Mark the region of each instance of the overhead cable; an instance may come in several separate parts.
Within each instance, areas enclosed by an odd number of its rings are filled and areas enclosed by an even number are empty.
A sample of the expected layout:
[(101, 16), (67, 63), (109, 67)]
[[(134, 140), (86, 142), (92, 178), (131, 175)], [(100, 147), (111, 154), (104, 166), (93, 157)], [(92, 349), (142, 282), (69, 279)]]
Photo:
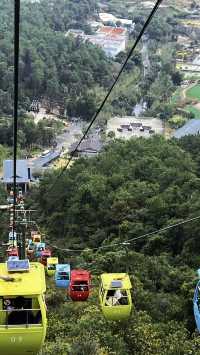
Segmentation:
[[(200, 219), (200, 216), (196, 216), (196, 217), (189, 218), (171, 225), (169, 225), (160, 229), (144, 234), (140, 235), (140, 236), (125, 240), (122, 242), (116, 243), (112, 243), (109, 245), (103, 245), (99, 247), (93, 248), (88, 248), (91, 251), (97, 251), (103, 249), (109, 249), (116, 246), (126, 246), (126, 247), (130, 244), (138, 240), (143, 239), (147, 239), (154, 235), (158, 234), (165, 231), (175, 228), (175, 227), (183, 225), (199, 219)], [(64, 252), (82, 252), (86, 250), (87, 248), (81, 249), (66, 249), (60, 248), (54, 245), (52, 247), (56, 249), (60, 250)]]
[(16, 182), (17, 176), (17, 144), (18, 116), (18, 107), (19, 85), (19, 38), (20, 16), (20, 0), (15, 0), (14, 5), (14, 110), (13, 114), (14, 118), (13, 127), (13, 191), (14, 197), (13, 195), (14, 200), (13, 207), (13, 247), (14, 245), (14, 234), (16, 222), (16, 200), (17, 186)]

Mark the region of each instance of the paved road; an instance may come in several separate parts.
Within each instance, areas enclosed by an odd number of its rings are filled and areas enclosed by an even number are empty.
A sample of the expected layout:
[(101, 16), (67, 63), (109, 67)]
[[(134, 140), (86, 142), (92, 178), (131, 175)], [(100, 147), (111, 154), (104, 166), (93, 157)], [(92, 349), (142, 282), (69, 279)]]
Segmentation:
[(32, 169), (37, 170), (45, 169), (51, 162), (59, 157), (62, 152), (67, 153), (69, 148), (71, 144), (77, 141), (78, 136), (82, 134), (82, 131), (83, 123), (81, 122), (74, 123), (70, 123), (68, 127), (66, 128), (64, 133), (61, 134), (56, 137), (57, 147), (54, 149), (50, 149), (49, 153), (44, 156), (44, 157), (40, 156), (36, 158), (32, 159), (29, 160), (30, 166), (31, 164)]
[(57, 145), (57, 149), (62, 149), (63, 146), (64, 148), (65, 149), (63, 150), (68, 151), (69, 146), (76, 141), (78, 136), (82, 135), (83, 122), (75, 122), (74, 123), (70, 123), (68, 127), (66, 128), (64, 133), (56, 137)]

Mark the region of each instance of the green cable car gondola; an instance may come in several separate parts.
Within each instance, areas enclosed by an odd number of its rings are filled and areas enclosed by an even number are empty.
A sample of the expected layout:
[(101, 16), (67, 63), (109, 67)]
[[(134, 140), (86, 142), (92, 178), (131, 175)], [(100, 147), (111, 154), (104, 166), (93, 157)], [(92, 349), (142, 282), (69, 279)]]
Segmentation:
[(132, 307), (132, 299), (130, 291), (132, 287), (130, 280), (129, 275), (125, 273), (114, 273), (110, 274), (103, 274), (100, 276), (101, 282), (99, 292), (99, 296), (101, 308), (104, 315), (106, 319), (111, 320), (120, 321), (128, 319), (131, 313)]
[(0, 264), (0, 353), (3, 355), (37, 355), (43, 344), (45, 338), (47, 325), (46, 308), (44, 298), (44, 293), (46, 290), (44, 267), (39, 263), (33, 263), (29, 264), (28, 260), (15, 260)]

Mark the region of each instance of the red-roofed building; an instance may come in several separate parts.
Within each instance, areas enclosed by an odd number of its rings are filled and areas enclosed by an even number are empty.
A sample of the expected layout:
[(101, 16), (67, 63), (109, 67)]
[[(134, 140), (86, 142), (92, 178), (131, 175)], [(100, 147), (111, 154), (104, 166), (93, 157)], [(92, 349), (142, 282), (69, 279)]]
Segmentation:
[(105, 26), (100, 27), (94, 36), (88, 36), (88, 40), (94, 44), (100, 47), (105, 51), (106, 55), (110, 57), (114, 57), (119, 53), (123, 51), (125, 51), (126, 47), (127, 35), (127, 30), (123, 28), (119, 27)]
[(100, 29), (96, 32), (100, 34), (102, 33), (106, 34), (110, 36), (126, 36), (127, 30), (121, 27), (104, 26), (100, 28)]
[(107, 56), (112, 57), (116, 57), (118, 53), (125, 51), (126, 47), (127, 37), (127, 29), (120, 27), (104, 26), (100, 27), (95, 34), (96, 35), (85, 35), (82, 31), (78, 30), (69, 30), (66, 34), (66, 36), (70, 35), (81, 38), (84, 41), (88, 41), (99, 47), (103, 49)]

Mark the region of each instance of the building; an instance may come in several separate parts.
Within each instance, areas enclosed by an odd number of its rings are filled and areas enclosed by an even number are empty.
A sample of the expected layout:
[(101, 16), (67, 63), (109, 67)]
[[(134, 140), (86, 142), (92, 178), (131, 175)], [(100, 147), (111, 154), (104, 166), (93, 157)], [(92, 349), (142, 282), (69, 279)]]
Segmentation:
[[(17, 160), (16, 165), (16, 182), (19, 187), (21, 187), (24, 192), (28, 190), (32, 177), (31, 172), (31, 168), (29, 167), (28, 160)], [(3, 182), (5, 185), (7, 190), (9, 190), (13, 185), (13, 160), (4, 160), (3, 165)]]
[(79, 30), (70, 29), (65, 35), (66, 37), (70, 35), (71, 35), (76, 38), (79, 38), (84, 42), (88, 41), (97, 46), (101, 48), (105, 52), (108, 57), (116, 57), (116, 55), (122, 51), (125, 51), (126, 47), (127, 37), (127, 29), (121, 27), (103, 26), (103, 25), (99, 28), (98, 28), (94, 35), (86, 35), (83, 31)]
[(87, 39), (92, 43), (102, 48), (108, 57), (116, 57), (121, 51), (125, 51), (126, 47), (127, 39), (127, 30), (121, 27), (103, 26), (102, 27), (98, 29), (95, 35), (91, 36), (87, 36)]
[[(143, 8), (152, 10), (153, 6), (154, 8), (155, 2), (149, 1), (140, 1), (138, 5), (140, 8), (145, 9)], [(170, 6), (170, 4), (160, 4), (160, 8), (169, 8)]]
[(177, 69), (182, 71), (185, 72), (193, 72), (200, 73), (200, 66), (199, 64), (187, 63), (177, 63), (176, 66)]
[(176, 131), (173, 137), (179, 139), (185, 136), (190, 135), (196, 135), (200, 134), (200, 119), (191, 119), (182, 127), (177, 130)]
[(128, 19), (118, 18), (115, 16), (109, 13), (99, 13), (99, 17), (103, 24), (106, 25), (107, 25), (111, 23), (115, 25), (118, 23), (120, 23), (120, 27), (121, 26), (128, 28), (134, 28), (134, 26), (133, 21)]
[[(97, 155), (102, 150), (103, 146), (103, 144), (99, 136), (98, 135), (94, 135), (82, 141), (77, 150), (76, 155), (77, 156), (82, 156), (91, 157)], [(72, 144), (69, 149), (69, 153), (72, 154), (76, 148), (78, 143), (79, 142), (76, 142)]]
[(157, 118), (151, 118), (143, 117), (137, 118), (134, 116), (126, 116), (124, 117), (114, 117), (110, 119), (107, 123), (107, 127), (106, 132), (108, 136), (110, 132), (113, 132), (116, 139), (120, 139), (127, 140), (136, 137), (150, 138), (151, 136), (155, 134), (162, 135), (164, 134), (164, 126), (163, 121)]

